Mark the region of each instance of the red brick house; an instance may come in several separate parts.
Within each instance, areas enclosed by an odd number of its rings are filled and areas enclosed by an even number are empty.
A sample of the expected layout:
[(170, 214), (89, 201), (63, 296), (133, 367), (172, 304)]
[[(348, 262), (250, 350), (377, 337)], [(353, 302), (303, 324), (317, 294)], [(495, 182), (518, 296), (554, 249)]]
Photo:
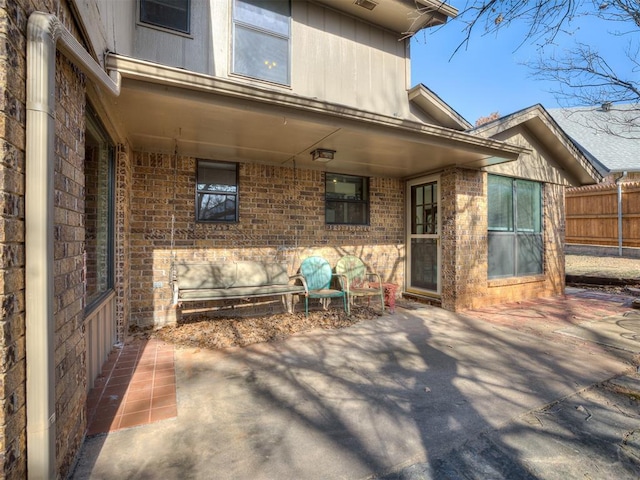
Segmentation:
[(0, 341), (2, 351), (3, 473), (7, 478), (66, 476), (85, 434), (85, 395), (113, 343), (123, 340), (130, 325), (159, 325), (176, 320), (170, 285), (173, 263), (185, 260), (230, 262), (251, 259), (285, 262), (292, 274), (306, 256), (320, 254), (334, 264), (341, 255), (356, 254), (404, 294), (421, 297), (454, 311), (521, 298), (561, 294), (564, 288), (563, 235), (563, 194), (565, 186), (595, 183), (598, 174), (538, 105), (475, 130), (426, 87), (409, 85), (411, 33), (440, 24), (456, 13), (450, 6), (431, 0), (403, 0), (355, 1), (327, 0), (261, 3), (250, 0), (120, 0), (16, 0), (1, 7), (3, 157), (0, 163), (3, 331)]

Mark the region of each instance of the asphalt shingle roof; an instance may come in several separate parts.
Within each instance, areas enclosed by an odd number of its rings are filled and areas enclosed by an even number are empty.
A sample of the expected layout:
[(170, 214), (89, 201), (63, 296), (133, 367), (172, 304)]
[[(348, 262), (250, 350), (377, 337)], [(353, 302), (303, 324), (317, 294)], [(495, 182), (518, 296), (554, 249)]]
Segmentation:
[(640, 109), (638, 105), (626, 104), (628, 105), (612, 105), (609, 111), (600, 107), (582, 107), (549, 109), (548, 112), (571, 139), (591, 160), (596, 160), (595, 166), (600, 169), (604, 168), (606, 173), (627, 171), (632, 172), (640, 172)]

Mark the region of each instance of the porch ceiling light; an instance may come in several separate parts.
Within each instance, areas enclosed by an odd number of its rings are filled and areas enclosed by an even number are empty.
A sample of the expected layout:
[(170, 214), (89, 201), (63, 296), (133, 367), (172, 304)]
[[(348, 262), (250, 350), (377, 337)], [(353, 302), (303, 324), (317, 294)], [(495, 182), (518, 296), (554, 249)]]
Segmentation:
[(323, 149), (316, 149), (311, 152), (312, 160), (321, 163), (327, 163), (334, 159), (335, 150)]
[(355, 0), (355, 4), (369, 10), (373, 10), (377, 5), (378, 4), (370, 0)]

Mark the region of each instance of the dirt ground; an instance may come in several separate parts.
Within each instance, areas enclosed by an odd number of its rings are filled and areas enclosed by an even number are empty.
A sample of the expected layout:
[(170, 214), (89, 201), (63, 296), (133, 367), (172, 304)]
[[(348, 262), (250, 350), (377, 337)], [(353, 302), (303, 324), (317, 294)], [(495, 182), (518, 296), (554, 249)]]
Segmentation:
[(150, 336), (173, 344), (180, 347), (193, 347), (211, 349), (220, 349), (234, 347), (243, 347), (256, 343), (262, 343), (284, 338), (293, 334), (319, 328), (326, 329), (344, 328), (379, 316), (381, 310), (362, 306), (353, 306), (349, 318), (342, 309), (311, 310), (307, 318), (304, 313), (280, 313), (251, 317), (210, 317), (200, 314), (185, 316), (183, 320), (175, 324), (166, 326), (156, 330), (140, 329), (132, 332), (133, 336)]
[[(341, 309), (331, 308), (327, 311), (319, 310), (310, 311), (308, 318), (302, 313), (281, 313), (242, 318), (232, 317), (213, 318), (202, 314), (185, 315), (182, 321), (156, 330), (144, 329), (135, 329), (131, 332), (133, 336), (154, 337), (171, 343), (179, 347), (190, 347), (212, 349), (220, 349), (234, 347), (244, 347), (255, 343), (266, 342), (284, 338), (293, 334), (318, 328), (329, 329), (343, 328), (380, 316), (380, 309), (354, 305), (351, 317), (347, 317)], [(566, 273), (570, 275), (590, 275), (594, 276), (637, 279), (640, 286), (640, 259), (566, 255)], [(587, 288), (621, 294), (633, 294), (627, 286), (607, 286), (589, 285)]]
[(628, 279), (637, 279), (640, 283), (640, 259), (623, 257), (601, 256), (567, 255), (565, 258), (565, 267), (567, 275), (582, 275), (602, 277), (608, 277)]

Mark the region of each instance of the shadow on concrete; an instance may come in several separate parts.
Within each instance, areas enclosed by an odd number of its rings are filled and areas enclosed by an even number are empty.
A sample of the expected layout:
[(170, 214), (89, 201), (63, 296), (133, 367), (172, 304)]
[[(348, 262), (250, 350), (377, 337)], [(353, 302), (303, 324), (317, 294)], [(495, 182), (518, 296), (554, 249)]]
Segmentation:
[[(178, 419), (116, 433), (92, 446), (89, 438), (76, 474), (100, 478), (202, 478), (263, 479), (284, 478), (325, 479), (349, 478), (421, 479), (440, 478), (538, 478), (513, 438), (531, 431), (532, 426), (515, 420), (624, 371), (630, 365), (609, 352), (585, 348), (582, 343), (556, 341), (432, 307), (421, 307), (414, 310), (399, 309), (397, 313), (341, 330), (311, 332), (273, 343), (223, 351), (180, 350), (176, 353), (178, 381)], [(549, 442), (573, 440), (569, 431), (545, 433)], [(595, 458), (602, 447), (585, 445)]]

